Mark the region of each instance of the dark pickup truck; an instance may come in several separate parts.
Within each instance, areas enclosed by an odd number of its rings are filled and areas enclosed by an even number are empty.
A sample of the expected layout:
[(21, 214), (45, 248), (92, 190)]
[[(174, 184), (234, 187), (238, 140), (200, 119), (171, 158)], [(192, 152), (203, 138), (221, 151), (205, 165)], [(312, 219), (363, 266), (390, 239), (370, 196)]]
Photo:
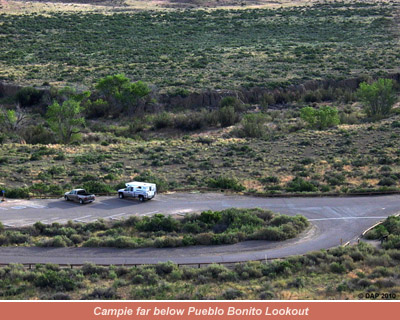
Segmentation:
[(73, 189), (72, 191), (65, 193), (64, 198), (68, 201), (76, 201), (82, 204), (89, 202), (93, 202), (95, 200), (95, 196), (96, 195), (87, 193), (84, 189)]

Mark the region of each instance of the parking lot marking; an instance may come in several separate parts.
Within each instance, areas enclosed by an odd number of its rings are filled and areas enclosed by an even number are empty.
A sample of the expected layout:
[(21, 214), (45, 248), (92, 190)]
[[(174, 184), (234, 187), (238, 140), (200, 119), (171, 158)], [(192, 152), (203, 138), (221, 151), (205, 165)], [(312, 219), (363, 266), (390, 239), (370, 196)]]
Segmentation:
[(103, 218), (106, 219), (110, 219), (112, 220), (116, 218), (117, 217), (124, 215), (126, 215), (126, 213), (118, 213), (120, 214), (116, 214), (109, 216)]
[(387, 218), (385, 217), (380, 217), (376, 216), (378, 217), (346, 217), (328, 218), (324, 218), (308, 219), (310, 221), (316, 221), (333, 220), (339, 220), (356, 219), (378, 219)]
[(20, 209), (24, 209), (28, 207), (25, 206), (15, 206), (13, 207), (10, 208), (17, 210)]
[(149, 215), (160, 212), (158, 210), (157, 211), (147, 212), (149, 213), (144, 213), (141, 215)]
[(78, 222), (83, 222), (85, 221), (81, 221), (84, 219), (93, 216), (91, 215), (86, 215), (88, 216), (79, 217), (73, 220), (73, 221)]
[(47, 207), (42, 205), (38, 205), (32, 204), (34, 205), (27, 205), (27, 207), (38, 209), (45, 208)]

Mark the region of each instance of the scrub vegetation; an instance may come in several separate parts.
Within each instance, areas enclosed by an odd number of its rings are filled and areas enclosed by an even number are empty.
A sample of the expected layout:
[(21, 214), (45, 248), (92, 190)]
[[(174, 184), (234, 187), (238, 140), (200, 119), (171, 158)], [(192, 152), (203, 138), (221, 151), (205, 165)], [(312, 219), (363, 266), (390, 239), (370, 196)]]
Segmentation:
[[(392, 216), (367, 234), (367, 238), (380, 238), (382, 234), (388, 236), (381, 248), (362, 242), (356, 245), (312, 252), (299, 256), (264, 262), (252, 262), (224, 265), (213, 264), (208, 266), (197, 267), (179, 266), (170, 262), (135, 267), (119, 266), (106, 267), (87, 264), (81, 267), (65, 268), (51, 264), (43, 265), (37, 264), (31, 270), (17, 264), (0, 268), (0, 298), (5, 299), (53, 299), (57, 300), (80, 299), (132, 299), (136, 300), (147, 299), (180, 300), (213, 299), (259, 299), (263, 300), (280, 299), (341, 299), (399, 299), (400, 285), (398, 276), (400, 269), (399, 223), (400, 218)], [(205, 212), (197, 218), (210, 222), (225, 214), (237, 212), (237, 208), (220, 212)], [(250, 213), (260, 215), (262, 211), (258, 209), (249, 209), (244, 216), (249, 217)], [(93, 223), (79, 226), (88, 230), (94, 229)], [(151, 219), (141, 220), (142, 226), (151, 224)], [(47, 226), (48, 230), (61, 230), (56, 226)], [(288, 219), (283, 216), (278, 216), (272, 219)], [(262, 215), (268, 217), (270, 213), (265, 211)]]
[[(162, 10), (74, 12), (73, 11), (1, 13), (0, 70), (4, 83), (0, 89), (0, 186), (7, 191), (5, 196), (17, 198), (41, 195), (58, 195), (74, 187), (83, 187), (94, 193), (112, 193), (128, 180), (144, 180), (157, 183), (159, 191), (195, 188), (205, 188), (264, 193), (332, 192), (339, 193), (398, 190), (400, 177), (398, 95), (398, 4), (394, 2), (363, 2), (353, 1), (314, 3), (308, 6), (269, 8), (264, 7), (235, 9), (225, 6), (228, 2), (222, 1), (218, 10)], [(8, 87), (12, 81), (26, 87)]]
[(398, 35), (397, 2), (364, 2), (364, 1), (314, 3), (314, 6), (264, 9), (177, 10), (161, 11), (145, 10), (133, 13), (129, 11), (121, 13), (75, 12), (26, 13), (17, 15), (1, 14), (0, 77), (5, 80), (34, 85), (50, 84), (58, 86), (69, 84), (80, 87), (93, 85), (99, 78), (112, 74), (125, 73), (130, 79), (141, 80), (152, 84), (165, 92), (184, 88), (190, 90), (205, 89), (233, 89), (238, 87), (275, 86), (283, 84), (300, 83), (305, 80), (331, 78), (341, 79), (361, 75), (373, 75), (385, 72), (397, 72), (400, 59), (396, 44)]
[(69, 222), (63, 225), (56, 223), (48, 225), (38, 222), (31, 227), (4, 230), (4, 228), (0, 228), (0, 245), (5, 246), (15, 245), (24, 246), (63, 247), (71, 246), (98, 247), (133, 248), (146, 247), (174, 247), (198, 245), (208, 245), (231, 244), (247, 240), (258, 240), (281, 241), (296, 237), (309, 226), (307, 219), (299, 215), (293, 217), (274, 213), (268, 210), (256, 209), (228, 209), (223, 211), (206, 211), (199, 214), (191, 214), (179, 219), (159, 214), (149, 217), (131, 217), (125, 220), (111, 223), (102, 220), (86, 224)]
[[(110, 1), (39, 1), (9, 1), (0, 2), (0, 186), (10, 198), (24, 198), (41, 195), (59, 195), (76, 186), (93, 193), (112, 193), (132, 179), (156, 183), (159, 191), (207, 188), (257, 193), (343, 193), (399, 190), (400, 167), (399, 54), (399, 3), (395, 1), (276, 1), (245, 1), (226, 0), (193, 1)], [(0, 299), (355, 299), (368, 293), (381, 292), (379, 299), (399, 298), (399, 218), (391, 217), (368, 233), (367, 238), (382, 240), (382, 246), (374, 247), (362, 242), (355, 246), (334, 248), (280, 260), (229, 265), (212, 265), (200, 268), (180, 267), (169, 262), (141, 267), (83, 265), (78, 268), (62, 268), (56, 265), (37, 265), (28, 270), (22, 264), (0, 267)], [(296, 237), (308, 227), (308, 221), (302, 216), (290, 217), (258, 209), (230, 209), (218, 212), (209, 211), (176, 219), (162, 215), (140, 218), (134, 217), (116, 222), (73, 223), (45, 225), (40, 222), (22, 229), (0, 229), (0, 245), (60, 247), (73, 246), (129, 248), (228, 244), (246, 240), (278, 241)]]
[(136, 267), (112, 266), (108, 267), (86, 264), (80, 268), (64, 268), (51, 264), (43, 265), (39, 264), (28, 270), (21, 265), (12, 265), (0, 268), (0, 298), (5, 299), (52, 299), (57, 300), (80, 299), (131, 299), (135, 300), (148, 299), (176, 300), (219, 299), (259, 299), (263, 300), (280, 299), (368, 299), (367, 292), (371, 298), (376, 292), (385, 293), (377, 295), (374, 299), (398, 299), (400, 293), (399, 272), (400, 251), (396, 249), (378, 249), (364, 243), (355, 246), (334, 248), (328, 251), (311, 252), (303, 256), (295, 256), (282, 260), (263, 262), (250, 262), (224, 266), (214, 264), (200, 268), (192, 267), (180, 267), (170, 262)]

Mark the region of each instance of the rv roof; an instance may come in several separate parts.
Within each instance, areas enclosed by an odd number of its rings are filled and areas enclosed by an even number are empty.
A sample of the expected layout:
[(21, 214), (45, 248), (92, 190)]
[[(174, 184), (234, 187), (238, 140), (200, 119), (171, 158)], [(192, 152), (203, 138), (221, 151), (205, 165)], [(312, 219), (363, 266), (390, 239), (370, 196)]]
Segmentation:
[(132, 182), (130, 182), (126, 183), (126, 186), (134, 187), (137, 186), (155, 186), (155, 184), (151, 183), (142, 182), (134, 181)]

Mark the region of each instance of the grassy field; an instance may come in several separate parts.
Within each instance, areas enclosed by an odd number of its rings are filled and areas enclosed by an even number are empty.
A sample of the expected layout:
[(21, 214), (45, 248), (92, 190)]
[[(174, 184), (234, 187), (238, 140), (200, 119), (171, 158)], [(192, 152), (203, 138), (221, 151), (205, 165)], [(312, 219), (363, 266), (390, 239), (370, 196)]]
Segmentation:
[(49, 83), (58, 86), (69, 84), (80, 88), (89, 87), (100, 78), (109, 74), (124, 73), (133, 80), (143, 80), (165, 92), (179, 87), (191, 90), (224, 89), (243, 87), (272, 86), (279, 84), (300, 83), (307, 79), (340, 78), (362, 75), (371, 75), (398, 71), (399, 60), (398, 3), (392, 2), (367, 3), (363, 2), (328, 2), (306, 7), (284, 7), (268, 9), (170, 10), (157, 11), (149, 10), (119, 12), (58, 12), (15, 14), (4, 13), (0, 15), (0, 79), (23, 84), (40, 85)]

